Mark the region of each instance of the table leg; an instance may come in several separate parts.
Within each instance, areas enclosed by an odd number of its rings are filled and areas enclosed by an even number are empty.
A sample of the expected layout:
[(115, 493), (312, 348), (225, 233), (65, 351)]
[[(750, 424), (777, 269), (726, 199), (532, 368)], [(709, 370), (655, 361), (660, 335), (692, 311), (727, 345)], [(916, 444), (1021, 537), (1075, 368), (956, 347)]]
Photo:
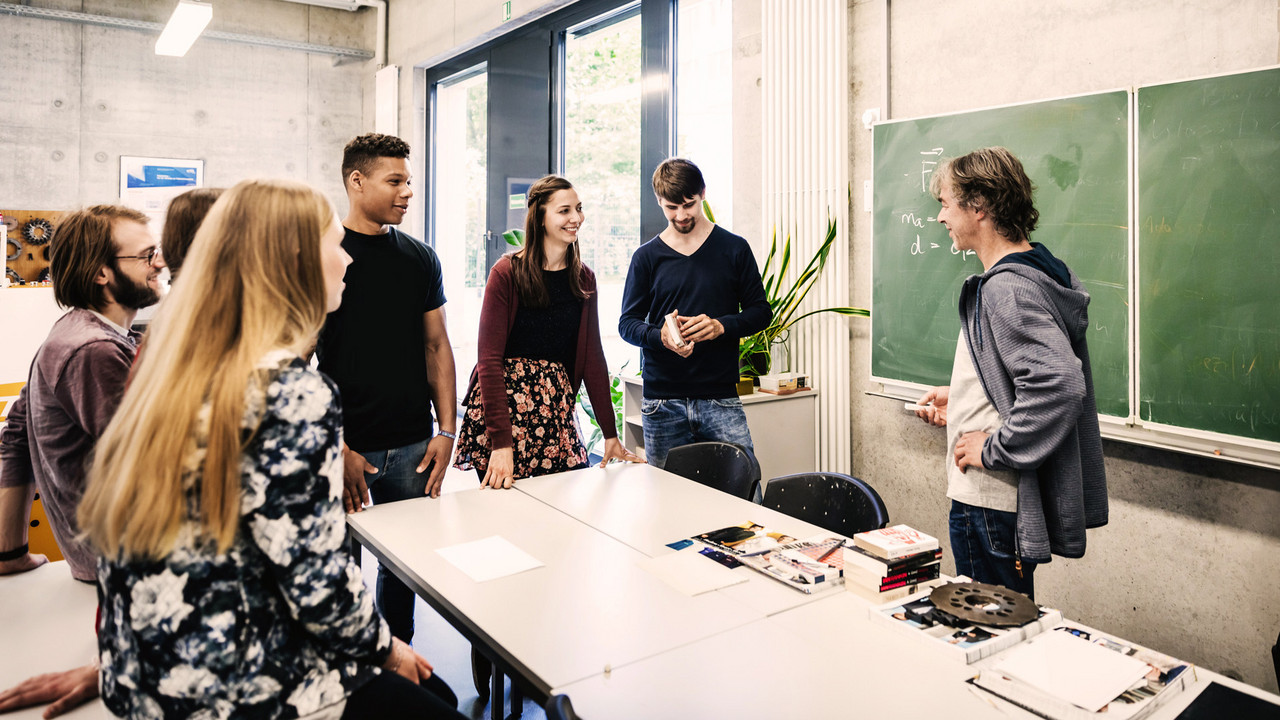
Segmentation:
[(523, 710), (523, 695), (514, 676), (511, 680), (511, 690), (510, 695), (511, 711), (510, 718), (521, 718)]
[(490, 720), (503, 720), (504, 698), (504, 677), (502, 673), (495, 664), (492, 670), (491, 679), (490, 708)]

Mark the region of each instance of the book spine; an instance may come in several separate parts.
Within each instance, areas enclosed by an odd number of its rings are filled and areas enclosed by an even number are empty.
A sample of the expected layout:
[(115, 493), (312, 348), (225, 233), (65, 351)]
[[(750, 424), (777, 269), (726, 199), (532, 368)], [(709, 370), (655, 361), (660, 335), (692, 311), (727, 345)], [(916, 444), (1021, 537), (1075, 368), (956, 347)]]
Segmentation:
[(938, 578), (940, 575), (940, 565), (934, 565), (928, 567), (887, 577), (881, 581), (880, 586), (882, 590), (895, 588), (907, 584), (915, 584)]
[(931, 580), (940, 576), (940, 563), (936, 562), (928, 565), (886, 575), (881, 575), (877, 573), (868, 573), (860, 568), (852, 568), (845, 574), (849, 577), (864, 584), (882, 584), (899, 581), (904, 579), (911, 580)]
[(932, 577), (911, 578), (890, 582), (882, 583), (879, 588), (881, 592), (883, 592), (911, 585), (916, 585), (937, 578), (937, 573)]
[(919, 553), (891, 561), (874, 556), (859, 548), (845, 546), (843, 558), (847, 567), (851, 566), (880, 577), (884, 577), (914, 568), (940, 562), (942, 554), (940, 549), (929, 552)]

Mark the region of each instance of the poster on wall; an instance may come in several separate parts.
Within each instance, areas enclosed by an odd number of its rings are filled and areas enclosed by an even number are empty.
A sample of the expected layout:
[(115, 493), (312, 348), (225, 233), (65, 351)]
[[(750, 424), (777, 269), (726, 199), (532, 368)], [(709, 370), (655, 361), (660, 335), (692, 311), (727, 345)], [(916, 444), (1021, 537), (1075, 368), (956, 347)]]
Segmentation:
[(143, 212), (150, 218), (152, 231), (159, 237), (169, 202), (178, 195), (191, 189), (204, 186), (204, 160), (126, 156), (120, 156), (120, 203)]

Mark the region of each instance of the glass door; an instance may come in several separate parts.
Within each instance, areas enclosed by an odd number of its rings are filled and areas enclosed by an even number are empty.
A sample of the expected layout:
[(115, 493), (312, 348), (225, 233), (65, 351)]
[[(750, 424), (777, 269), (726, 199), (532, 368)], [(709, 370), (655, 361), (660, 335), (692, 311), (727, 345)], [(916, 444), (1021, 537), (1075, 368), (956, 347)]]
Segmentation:
[(488, 64), (481, 63), (440, 81), (435, 86), (431, 207), (432, 235), (442, 266), (447, 303), (446, 314), (457, 369), (458, 397), (461, 402), (477, 353), (477, 327), (489, 265), (487, 261), (488, 163)]
[(639, 351), (619, 337), (617, 328), (624, 282), (632, 252), (647, 238), (641, 238), (641, 203), (654, 201), (642, 195), (641, 140), (642, 37), (640, 4), (636, 3), (569, 28), (564, 34), (562, 127), (563, 173), (578, 189), (586, 218), (579, 236), (583, 260), (595, 272), (598, 283), (601, 334), (610, 371), (632, 375), (639, 370)]

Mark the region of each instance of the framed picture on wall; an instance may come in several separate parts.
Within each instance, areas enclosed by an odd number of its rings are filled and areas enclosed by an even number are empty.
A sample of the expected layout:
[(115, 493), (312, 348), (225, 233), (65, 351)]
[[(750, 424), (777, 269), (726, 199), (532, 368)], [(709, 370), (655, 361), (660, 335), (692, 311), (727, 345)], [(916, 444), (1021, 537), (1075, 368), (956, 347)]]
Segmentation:
[(120, 203), (143, 212), (151, 219), (153, 231), (159, 234), (169, 202), (176, 196), (191, 189), (204, 186), (204, 160), (130, 156), (120, 156)]

